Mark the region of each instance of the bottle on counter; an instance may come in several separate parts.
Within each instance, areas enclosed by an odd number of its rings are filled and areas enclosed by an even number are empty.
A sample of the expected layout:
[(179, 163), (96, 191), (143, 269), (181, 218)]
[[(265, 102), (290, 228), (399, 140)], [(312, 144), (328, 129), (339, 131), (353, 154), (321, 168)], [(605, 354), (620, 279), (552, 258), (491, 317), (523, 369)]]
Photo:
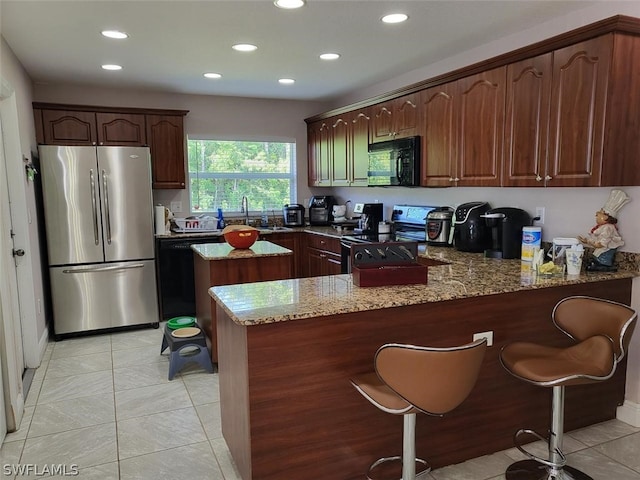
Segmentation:
[(217, 229), (221, 230), (225, 228), (225, 221), (223, 215), (222, 209), (220, 208), (218, 208), (217, 228)]

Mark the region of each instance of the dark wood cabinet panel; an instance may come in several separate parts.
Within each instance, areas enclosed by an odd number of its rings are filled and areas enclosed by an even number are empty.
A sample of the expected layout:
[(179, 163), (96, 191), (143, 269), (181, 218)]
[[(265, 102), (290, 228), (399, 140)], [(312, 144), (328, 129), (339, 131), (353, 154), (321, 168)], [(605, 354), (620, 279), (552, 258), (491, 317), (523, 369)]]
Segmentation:
[(503, 186), (542, 186), (545, 182), (547, 163), (549, 112), (551, 96), (553, 54), (549, 53), (511, 64), (507, 68), (505, 125)]
[(330, 186), (331, 154), (331, 128), (330, 119), (308, 125), (308, 152), (309, 156), (308, 161), (308, 186)]
[(612, 43), (612, 35), (607, 35), (554, 51), (550, 125), (550, 144), (547, 186), (596, 186), (600, 184), (600, 174), (602, 166), (602, 151), (604, 138), (604, 123)]
[(371, 119), (368, 108), (354, 112), (351, 121), (351, 143), (350, 182), (350, 186), (368, 186), (368, 156), (369, 128)]
[(390, 140), (394, 138), (408, 137), (417, 135), (419, 127), (418, 123), (419, 117), (418, 111), (419, 97), (419, 93), (411, 94), (373, 106), (371, 115), (372, 119), (372, 123), (370, 131), (370, 139), (371, 143), (382, 141)]
[(142, 146), (146, 145), (145, 115), (141, 114), (109, 113), (102, 113), (98, 112), (96, 116), (98, 144), (107, 146), (109, 145)]
[(502, 67), (470, 76), (457, 81), (460, 100), (459, 106), (457, 155), (458, 159), (458, 166), (456, 175), (458, 186), (500, 186), (500, 171), (502, 164), (502, 148), (503, 142), (505, 98), (505, 83), (506, 67)]
[(43, 134), (42, 143), (46, 144), (57, 145), (90, 146), (97, 144), (96, 121), (95, 113), (91, 112), (77, 111), (53, 110), (42, 110), (42, 130)]
[(300, 261), (301, 256), (300, 253), (300, 242), (299, 237), (302, 235), (298, 233), (273, 233), (271, 234), (264, 235), (262, 239), (286, 248), (293, 252), (293, 277), (297, 278), (301, 276)]
[(309, 277), (341, 274), (341, 248), (339, 238), (307, 233), (304, 236), (304, 258), (302, 266), (302, 272), (304, 276)]
[(421, 94), (420, 107), (422, 133), (421, 186), (443, 187), (455, 185), (456, 157), (455, 149), (457, 137), (457, 126), (456, 103), (457, 91), (455, 82), (424, 90)]
[(185, 188), (185, 152), (184, 137), (183, 116), (165, 115), (146, 115), (146, 124), (147, 139), (151, 150), (153, 189), (176, 189)]
[(351, 134), (350, 115), (344, 115), (332, 119), (331, 123), (332, 143), (331, 182), (331, 186), (348, 186), (350, 183), (350, 174), (349, 169), (352, 157), (351, 152)]
[(331, 123), (332, 136), (331, 141), (331, 175), (330, 182), (332, 186), (368, 186), (368, 145), (370, 116), (367, 109), (352, 112), (332, 118)]

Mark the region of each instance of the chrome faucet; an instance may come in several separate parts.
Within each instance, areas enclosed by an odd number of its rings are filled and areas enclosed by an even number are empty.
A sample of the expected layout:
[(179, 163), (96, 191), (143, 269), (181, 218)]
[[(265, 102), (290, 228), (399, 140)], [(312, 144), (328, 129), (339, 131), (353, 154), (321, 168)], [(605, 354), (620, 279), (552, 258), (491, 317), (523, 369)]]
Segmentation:
[(248, 212), (248, 200), (246, 196), (242, 196), (241, 207), (241, 213), (245, 213), (245, 225), (249, 225)]

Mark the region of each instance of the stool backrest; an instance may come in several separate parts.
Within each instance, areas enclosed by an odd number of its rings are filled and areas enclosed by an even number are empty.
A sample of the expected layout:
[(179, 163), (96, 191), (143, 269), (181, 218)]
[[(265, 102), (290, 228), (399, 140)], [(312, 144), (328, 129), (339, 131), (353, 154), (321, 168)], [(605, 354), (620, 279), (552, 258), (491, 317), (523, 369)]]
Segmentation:
[(635, 310), (626, 305), (608, 300), (584, 296), (573, 296), (561, 300), (555, 307), (552, 314), (554, 324), (567, 335), (579, 342), (596, 335), (604, 335), (612, 339), (616, 362), (618, 362), (625, 356), (637, 319), (637, 314)]
[(443, 348), (427, 347), (402, 344), (386, 344), (379, 348), (375, 356), (375, 368), (379, 378), (396, 393), (424, 413), (435, 415), (442, 415), (454, 409), (466, 399), (476, 383), (485, 353), (487, 344), (486, 339), (482, 339), (459, 347)]

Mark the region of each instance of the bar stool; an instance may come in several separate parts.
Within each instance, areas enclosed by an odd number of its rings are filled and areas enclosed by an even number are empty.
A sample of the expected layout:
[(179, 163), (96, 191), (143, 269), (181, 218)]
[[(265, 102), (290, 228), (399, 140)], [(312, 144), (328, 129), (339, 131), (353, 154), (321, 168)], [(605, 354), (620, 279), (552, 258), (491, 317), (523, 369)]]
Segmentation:
[(402, 344), (386, 344), (379, 348), (374, 357), (375, 372), (364, 374), (351, 379), (353, 386), (370, 402), (384, 412), (403, 416), (403, 456), (383, 457), (372, 464), (367, 473), (367, 479), (372, 480), (373, 469), (388, 461), (402, 461), (402, 480), (414, 480), (416, 476), (416, 462), (423, 466), (421, 474), (431, 470), (426, 460), (416, 458), (415, 435), (416, 413), (423, 413), (435, 416), (442, 416), (459, 406), (469, 395), (477, 380), (487, 346), (487, 339), (481, 339), (472, 343), (457, 347), (445, 348), (426, 347)]
[[(552, 314), (553, 323), (561, 331), (577, 342), (568, 348), (557, 348), (522, 342), (511, 343), (502, 349), (500, 359), (503, 366), (509, 373), (519, 379), (537, 386), (553, 388), (552, 401), (551, 424), (548, 440), (534, 431), (526, 429), (518, 430), (514, 436), (516, 447), (530, 459), (513, 463), (506, 471), (506, 480), (593, 480), (581, 471), (566, 465), (566, 458), (562, 451), (564, 422), (564, 395), (566, 386), (586, 384), (604, 381), (612, 377), (618, 364), (624, 357), (637, 319), (637, 313), (628, 306), (612, 301), (583, 296), (573, 296), (561, 300), (555, 307)], [(528, 452), (522, 447), (519, 438), (524, 434), (530, 435), (548, 443), (549, 458), (540, 458)]]

